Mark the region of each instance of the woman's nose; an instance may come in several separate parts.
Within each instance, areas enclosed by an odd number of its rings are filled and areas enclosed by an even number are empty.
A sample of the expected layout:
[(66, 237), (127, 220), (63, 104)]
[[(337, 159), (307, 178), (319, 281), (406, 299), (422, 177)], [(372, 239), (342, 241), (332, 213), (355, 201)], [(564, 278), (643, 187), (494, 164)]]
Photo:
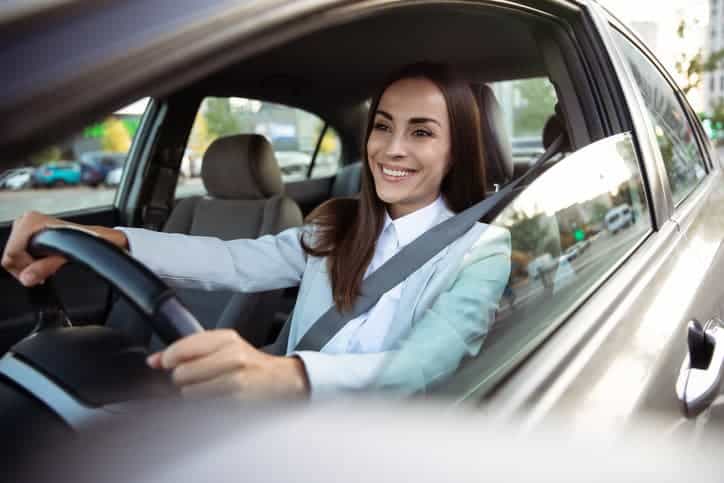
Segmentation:
[(396, 134), (390, 137), (389, 142), (386, 147), (385, 154), (390, 158), (398, 158), (406, 156), (406, 149), (404, 140), (402, 136)]

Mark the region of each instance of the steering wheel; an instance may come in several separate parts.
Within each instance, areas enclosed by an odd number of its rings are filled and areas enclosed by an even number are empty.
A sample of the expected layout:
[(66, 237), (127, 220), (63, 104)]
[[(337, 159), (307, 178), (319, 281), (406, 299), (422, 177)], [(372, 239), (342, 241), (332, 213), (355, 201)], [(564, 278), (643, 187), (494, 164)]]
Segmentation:
[(28, 241), (27, 251), (34, 257), (39, 258), (52, 255), (61, 255), (70, 261), (87, 267), (109, 283), (135, 307), (164, 343), (170, 344), (181, 338), (205, 330), (194, 316), (180, 301), (173, 290), (148, 268), (111, 243), (85, 230), (72, 227), (43, 228)]

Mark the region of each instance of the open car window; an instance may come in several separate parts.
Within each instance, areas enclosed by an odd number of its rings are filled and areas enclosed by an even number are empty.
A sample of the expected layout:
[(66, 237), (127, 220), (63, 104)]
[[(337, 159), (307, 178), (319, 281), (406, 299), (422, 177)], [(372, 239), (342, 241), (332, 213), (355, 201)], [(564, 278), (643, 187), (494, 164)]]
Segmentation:
[(8, 169), (0, 172), (0, 223), (8, 222), (28, 211), (34, 210), (49, 214), (58, 214), (112, 205), (124, 170), (126, 158), (148, 104), (149, 98), (145, 98), (113, 112), (60, 141), (13, 163), (7, 163)]
[(446, 279), (450, 288), (436, 300), (422, 301), (404, 341), (390, 353), (378, 375), (379, 388), (400, 387), (399, 381), (407, 377), (410, 392), (432, 392), (455, 398), (479, 395), (492, 387), (514, 365), (565, 319), (610, 272), (615, 269), (650, 231), (652, 226), (641, 173), (630, 134), (620, 134), (591, 144), (556, 162), (521, 191), (515, 200), (504, 209), (487, 229), (468, 232), (467, 248), (456, 261), (438, 269), (450, 271)]

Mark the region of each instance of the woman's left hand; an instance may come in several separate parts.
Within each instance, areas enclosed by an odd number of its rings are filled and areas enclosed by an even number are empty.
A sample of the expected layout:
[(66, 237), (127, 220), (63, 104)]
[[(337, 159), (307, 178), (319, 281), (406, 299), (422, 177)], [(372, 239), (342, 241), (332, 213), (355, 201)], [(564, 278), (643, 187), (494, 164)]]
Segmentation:
[(282, 357), (269, 355), (256, 349), (240, 337), (236, 331), (226, 329), (206, 331), (186, 337), (176, 342), (163, 351), (152, 354), (147, 361), (151, 368), (171, 370), (174, 383), (179, 386), (184, 396), (199, 397), (222, 395), (232, 395), (247, 399), (276, 398), (307, 398), (309, 393), (309, 384), (303, 362), (297, 357)]

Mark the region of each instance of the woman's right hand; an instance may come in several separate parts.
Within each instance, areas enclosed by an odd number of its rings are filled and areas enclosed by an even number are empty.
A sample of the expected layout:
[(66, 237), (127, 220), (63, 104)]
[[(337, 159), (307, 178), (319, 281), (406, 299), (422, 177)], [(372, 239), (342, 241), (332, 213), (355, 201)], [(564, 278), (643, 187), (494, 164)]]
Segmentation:
[(30, 238), (39, 231), (47, 227), (68, 226), (80, 227), (95, 233), (122, 248), (128, 249), (128, 243), (124, 234), (118, 230), (102, 227), (91, 227), (71, 223), (46, 215), (36, 212), (29, 212), (14, 221), (10, 235), (2, 255), (2, 267), (19, 280), (22, 285), (29, 287), (39, 284), (58, 271), (63, 264), (67, 261), (64, 257), (56, 255), (38, 259), (33, 258), (27, 251), (27, 245)]

